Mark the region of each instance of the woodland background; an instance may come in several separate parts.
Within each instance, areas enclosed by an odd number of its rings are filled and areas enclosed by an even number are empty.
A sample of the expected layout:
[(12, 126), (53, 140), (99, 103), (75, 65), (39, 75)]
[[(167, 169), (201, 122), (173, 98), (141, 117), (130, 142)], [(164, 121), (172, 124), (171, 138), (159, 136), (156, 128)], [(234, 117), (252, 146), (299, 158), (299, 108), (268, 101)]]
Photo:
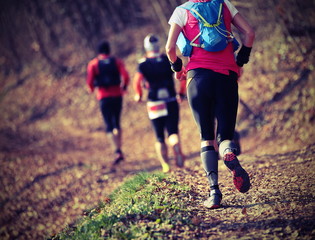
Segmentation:
[[(123, 60), (132, 78), (137, 68), (137, 61), (143, 54), (143, 38), (149, 33), (158, 33), (164, 46), (168, 30), (167, 22), (174, 8), (185, 1), (166, 0), (152, 1), (93, 0), (89, 1), (79, 0), (72, 1), (66, 0), (1, 0), (0, 5), (0, 197), (0, 236), (4, 239), (35, 239), (42, 236), (54, 234), (67, 224), (72, 223), (84, 210), (100, 201), (124, 180), (126, 176), (142, 170), (159, 169), (153, 148), (154, 136), (145, 112), (145, 104), (134, 104), (132, 86), (125, 97), (122, 123), (127, 158), (124, 171), (112, 175), (100, 170), (110, 162), (110, 150), (104, 134), (104, 125), (100, 116), (98, 103), (93, 95), (89, 95), (85, 85), (86, 65), (95, 55), (95, 47), (101, 39), (106, 39), (112, 44), (112, 53)], [(269, 166), (282, 159), (278, 154), (287, 154), (292, 162), (297, 158), (293, 151), (306, 150), (315, 143), (315, 89), (314, 72), (315, 2), (311, 0), (304, 1), (292, 0), (233, 0), (231, 1), (256, 29), (256, 40), (249, 64), (245, 66), (239, 82), (240, 102), (237, 129), (240, 133), (244, 156), (268, 156), (262, 166)], [(188, 166), (198, 164), (199, 138), (188, 105), (184, 102), (181, 108), (181, 122), (180, 127), (184, 151), (188, 158)], [(314, 173), (306, 177), (311, 187), (308, 191), (314, 190)], [(314, 170), (314, 159), (310, 158), (304, 166)], [(314, 223), (314, 204), (307, 213), (313, 217), (307, 224)], [(308, 203), (314, 203), (314, 195), (310, 195)], [(235, 29), (236, 37), (241, 38)]]

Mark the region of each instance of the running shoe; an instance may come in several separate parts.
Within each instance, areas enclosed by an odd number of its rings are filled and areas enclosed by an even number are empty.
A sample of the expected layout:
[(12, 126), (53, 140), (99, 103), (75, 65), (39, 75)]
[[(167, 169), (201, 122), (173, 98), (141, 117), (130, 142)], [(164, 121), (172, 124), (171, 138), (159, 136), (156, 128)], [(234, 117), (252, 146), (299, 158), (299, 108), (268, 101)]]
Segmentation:
[(221, 206), (222, 194), (220, 190), (218, 189), (213, 189), (210, 191), (210, 195), (208, 199), (204, 202), (204, 206), (210, 209), (214, 209), (222, 207)]
[(230, 153), (226, 153), (223, 158), (225, 165), (228, 167), (231, 172), (233, 176), (233, 180), (234, 184), (238, 191), (244, 193), (248, 191), (250, 187), (250, 181), (248, 173), (242, 168), (237, 157), (236, 156), (233, 152), (228, 152)]
[(124, 157), (122, 153), (121, 152), (117, 152), (116, 155), (115, 159), (113, 163), (114, 166), (119, 164), (120, 162), (124, 160)]
[(161, 166), (162, 164), (162, 169), (163, 173), (168, 173), (170, 171), (170, 167), (168, 163), (162, 163)]

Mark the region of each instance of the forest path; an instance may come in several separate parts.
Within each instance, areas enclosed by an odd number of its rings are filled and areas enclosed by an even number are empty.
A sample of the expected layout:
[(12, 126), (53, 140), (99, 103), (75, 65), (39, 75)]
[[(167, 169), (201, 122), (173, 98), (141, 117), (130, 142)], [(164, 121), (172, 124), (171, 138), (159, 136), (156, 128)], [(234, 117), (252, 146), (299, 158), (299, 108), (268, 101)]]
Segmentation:
[[(39, 148), (32, 145), (8, 156), (2, 155), (2, 172), (1, 181), (4, 191), (1, 195), (1, 239), (40, 239), (57, 233), (63, 228), (72, 223), (82, 215), (86, 209), (96, 206), (98, 202), (103, 200), (127, 178), (141, 171), (152, 171), (161, 170), (151, 144), (154, 140), (152, 132), (148, 129), (144, 129), (132, 139), (136, 142), (141, 140), (144, 144), (135, 148), (132, 144), (125, 144), (126, 160), (120, 164), (114, 172), (109, 168), (112, 161), (109, 148), (101, 144), (105, 137), (103, 131), (97, 131), (86, 137), (86, 135), (69, 136), (65, 132), (56, 139), (47, 139), (45, 145)], [(205, 239), (226, 239), (246, 237), (253, 239), (271, 238), (290, 239), (310, 239), (315, 236), (315, 194), (314, 184), (315, 180), (314, 167), (315, 144), (299, 151), (288, 152), (280, 154), (259, 154), (258, 150), (254, 151), (252, 145), (254, 139), (250, 136), (240, 140), (243, 151), (239, 158), (243, 166), (249, 173), (253, 185), (247, 194), (238, 193), (233, 185), (231, 176), (220, 159), (219, 164), (220, 185), (223, 196), (223, 207), (216, 210), (208, 210), (202, 204), (208, 194), (208, 185), (201, 166), (198, 152), (199, 140), (193, 124), (190, 128), (182, 128), (182, 141), (184, 152), (187, 157), (184, 169), (173, 169), (169, 176), (181, 184), (189, 185), (191, 189), (190, 199), (181, 199), (187, 202), (187, 207), (190, 211), (192, 221), (196, 223), (196, 231), (187, 233), (184, 226), (178, 226), (182, 231), (177, 232), (178, 237), (183, 236), (194, 238), (198, 236)], [(182, 113), (182, 118), (187, 118), (186, 114), (190, 114), (185, 104)]]

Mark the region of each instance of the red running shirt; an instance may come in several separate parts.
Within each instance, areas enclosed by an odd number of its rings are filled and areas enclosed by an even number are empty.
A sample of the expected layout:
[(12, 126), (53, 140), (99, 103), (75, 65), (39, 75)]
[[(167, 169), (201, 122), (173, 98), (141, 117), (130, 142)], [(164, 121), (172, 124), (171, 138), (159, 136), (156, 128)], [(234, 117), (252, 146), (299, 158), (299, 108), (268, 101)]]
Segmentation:
[[(107, 87), (98, 87), (96, 96), (98, 100), (100, 100), (107, 97), (115, 97), (122, 96), (123, 94), (123, 87), (127, 87), (129, 83), (130, 80), (129, 75), (123, 63), (120, 59), (115, 58), (116, 62), (121, 78), (122, 82), (120, 85)], [(109, 57), (109, 55), (103, 54), (99, 54), (98, 56), (93, 59), (88, 63), (87, 70), (87, 77), (86, 82), (91, 92), (94, 92), (95, 87), (94, 86), (94, 81), (95, 77), (99, 74), (98, 61), (101, 59), (105, 59)]]

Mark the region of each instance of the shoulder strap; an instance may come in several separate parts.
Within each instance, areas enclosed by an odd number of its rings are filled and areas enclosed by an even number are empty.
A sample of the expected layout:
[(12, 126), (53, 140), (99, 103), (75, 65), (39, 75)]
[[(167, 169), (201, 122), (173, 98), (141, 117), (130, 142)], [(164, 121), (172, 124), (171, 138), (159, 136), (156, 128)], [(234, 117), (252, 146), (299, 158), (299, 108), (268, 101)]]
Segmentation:
[(220, 20), (222, 12), (222, 4), (220, 4), (219, 9), (218, 15), (216, 23), (212, 24), (211, 24), (208, 22), (207, 21), (197, 10), (192, 8), (190, 11), (194, 13), (196, 13), (194, 14), (199, 17), (196, 18), (201, 22), (202, 22), (205, 27), (216, 27), (220, 25)]
[(111, 66), (115, 66), (118, 71), (118, 67), (116, 59), (114, 56), (110, 56), (107, 58), (103, 59), (99, 59), (98, 63), (99, 65), (101, 61), (105, 62), (107, 64), (115, 64)]
[[(187, 2), (179, 6), (180, 7), (185, 9), (189, 11), (200, 23), (204, 27), (211, 27), (215, 28), (218, 32), (220, 34), (228, 38), (232, 38), (233, 40), (233, 34), (228, 31), (219, 27), (222, 23), (223, 19), (223, 12), (222, 14), (224, 0), (212, 0), (211, 2), (201, 3)], [(213, 12), (217, 13), (216, 21), (210, 21), (213, 23), (209, 23), (209, 18), (207, 21), (207, 13), (203, 10), (206, 8), (201, 4), (206, 4), (210, 9), (208, 10), (212, 9), (212, 14)], [(191, 40), (190, 45), (196, 47), (203, 47), (199, 44), (194, 43), (201, 35), (201, 31)], [(200, 12), (197, 11), (199, 10)]]
[(192, 2), (188, 1), (188, 2), (181, 4), (183, 5), (181, 5), (177, 7), (183, 8), (188, 10), (196, 3)]
[[(223, 0), (212, 0), (211, 2), (201, 3), (187, 2), (179, 6), (180, 7), (189, 10), (194, 17), (206, 27), (216, 27), (220, 25), (221, 21), (222, 12), (223, 6)], [(208, 17), (202, 15), (200, 12), (204, 12), (202, 13), (206, 15), (206, 12), (205, 14), (204, 9), (208, 9), (206, 10), (210, 9), (208, 8), (215, 9), (215, 7), (218, 7), (218, 12), (216, 9), (215, 12), (217, 12), (217, 18), (215, 22), (211, 23), (208, 22), (210, 21), (205, 19)], [(207, 6), (206, 8), (204, 7)], [(198, 10), (199, 8), (199, 12)]]

